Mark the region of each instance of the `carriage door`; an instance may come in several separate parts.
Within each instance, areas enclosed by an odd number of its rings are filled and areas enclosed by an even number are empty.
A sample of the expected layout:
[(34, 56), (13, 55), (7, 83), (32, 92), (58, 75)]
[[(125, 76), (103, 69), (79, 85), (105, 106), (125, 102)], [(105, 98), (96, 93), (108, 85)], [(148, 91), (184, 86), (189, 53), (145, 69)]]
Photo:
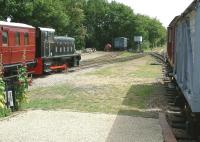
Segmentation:
[(2, 54), (0, 58), (2, 60), (3, 64), (10, 64), (11, 60), (11, 47), (9, 45), (9, 31), (4, 29), (3, 29), (1, 33), (1, 42), (2, 50), (1, 48)]

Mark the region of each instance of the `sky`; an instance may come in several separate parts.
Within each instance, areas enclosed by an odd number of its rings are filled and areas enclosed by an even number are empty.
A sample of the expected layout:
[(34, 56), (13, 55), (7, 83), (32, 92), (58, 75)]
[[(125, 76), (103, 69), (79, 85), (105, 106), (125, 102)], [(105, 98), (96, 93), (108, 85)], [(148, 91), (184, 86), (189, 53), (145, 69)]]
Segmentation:
[[(163, 26), (167, 27), (174, 17), (181, 14), (193, 1), (194, 0), (114, 0), (121, 3), (123, 3), (131, 7), (134, 11), (134, 13), (138, 13), (142, 14), (147, 15), (153, 18), (157, 18), (163, 25)], [(108, 0), (111, 1), (113, 0)]]

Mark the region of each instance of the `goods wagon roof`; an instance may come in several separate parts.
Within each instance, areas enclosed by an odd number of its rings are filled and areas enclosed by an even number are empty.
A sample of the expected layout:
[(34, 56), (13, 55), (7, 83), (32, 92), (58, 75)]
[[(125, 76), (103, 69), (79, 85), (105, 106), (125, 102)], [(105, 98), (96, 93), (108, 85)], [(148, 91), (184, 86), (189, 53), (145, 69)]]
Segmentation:
[(184, 16), (186, 15), (192, 11), (195, 10), (200, 1), (200, 0), (194, 0), (186, 9), (181, 15), (179, 19), (186, 17)]
[(178, 20), (179, 20), (180, 16), (176, 16), (171, 22), (169, 25), (169, 27), (174, 26), (174, 23), (175, 25)]
[(30, 28), (36, 28), (34, 27), (33, 26), (22, 23), (9, 22), (1, 21), (0, 22), (0, 26), (8, 26), (17, 27)]
[(181, 15), (177, 16), (173, 19), (169, 25), (169, 27), (173, 26), (179, 21), (182, 19), (184, 19), (185, 16), (189, 13), (195, 9), (196, 9), (197, 4), (200, 2), (200, 0), (194, 0), (185, 10)]

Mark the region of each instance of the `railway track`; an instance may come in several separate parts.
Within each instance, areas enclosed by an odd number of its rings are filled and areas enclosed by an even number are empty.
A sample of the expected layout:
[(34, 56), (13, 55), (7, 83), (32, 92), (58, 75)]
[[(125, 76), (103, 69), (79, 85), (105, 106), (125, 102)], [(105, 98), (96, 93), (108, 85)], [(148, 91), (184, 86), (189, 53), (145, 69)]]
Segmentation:
[(81, 70), (94, 67), (99, 67), (106, 64), (110, 64), (119, 62), (123, 62), (131, 60), (140, 58), (146, 56), (144, 55), (148, 55), (145, 53), (135, 54), (131, 56), (125, 57), (120, 57), (118, 59), (118, 56), (120, 56), (121, 53), (119, 52), (114, 52), (116, 53), (108, 54), (103, 56), (97, 57), (97, 58), (84, 61), (81, 62), (79, 66), (80, 67), (75, 67), (68, 70), (70, 71), (74, 71)]
[[(79, 67), (77, 67), (69, 68), (68, 71), (69, 73), (83, 71), (86, 69), (94, 68), (93, 69), (106, 65), (104, 64), (110, 64), (120, 62), (131, 61), (131, 60), (140, 58), (146, 55), (147, 54), (134, 54), (128, 57), (124, 57), (120, 56), (121, 54), (121, 52), (114, 52), (106, 55), (91, 59), (83, 61), (82, 62)], [(50, 75), (38, 76), (34, 76), (33, 82), (31, 87), (28, 88), (31, 89), (32, 89), (43, 86), (52, 86), (59, 83), (64, 82), (65, 82), (66, 79), (64, 74), (66, 73), (61, 72), (51, 76), (54, 76), (52, 77), (48, 76)]]
[[(171, 68), (167, 65), (163, 56), (157, 53), (150, 53), (153, 57), (157, 59), (157, 61), (163, 64), (163, 82), (165, 86), (166, 90), (167, 93), (165, 94), (167, 103), (168, 103), (168, 107), (165, 111), (163, 115), (161, 114), (160, 113), (160, 118), (161, 126), (163, 130), (163, 134), (164, 136), (165, 142), (198, 142), (197, 138), (193, 136), (188, 134), (188, 129), (186, 123), (187, 123), (184, 115), (181, 108), (177, 105), (176, 101), (179, 95), (178, 96), (179, 93), (176, 88), (177, 88), (176, 81), (175, 83), (172, 79), (171, 81)], [(167, 123), (164, 122), (166, 121)]]

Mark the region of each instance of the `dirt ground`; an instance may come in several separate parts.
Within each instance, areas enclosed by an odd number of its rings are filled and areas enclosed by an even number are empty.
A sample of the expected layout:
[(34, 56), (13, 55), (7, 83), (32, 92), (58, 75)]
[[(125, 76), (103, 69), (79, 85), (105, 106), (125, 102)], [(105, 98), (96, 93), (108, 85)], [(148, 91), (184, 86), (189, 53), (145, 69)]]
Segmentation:
[[(164, 108), (163, 88), (161, 86), (161, 65), (150, 65), (156, 62), (150, 55), (136, 59), (123, 62), (118, 62), (89, 68), (82, 70), (78, 70), (74, 72), (60, 73), (45, 76), (38, 78), (34, 78), (32, 86), (29, 87), (30, 95), (30, 102), (24, 107), (29, 109), (16, 116), (2, 120), (0, 120), (0, 142), (19, 142), (23, 141), (36, 142), (44, 141), (55, 142), (63, 142), (67, 141), (72, 142), (162, 142), (163, 140), (162, 131), (158, 119), (153, 115)], [(108, 54), (116, 54), (111, 52), (97, 52), (89, 54), (87, 53), (82, 56), (83, 61), (91, 60)], [(45, 109), (45, 111), (40, 109)]]
[(81, 56), (81, 61), (83, 61), (92, 59), (103, 56), (110, 54), (112, 54), (112, 52), (107, 52), (99, 51), (95, 51), (97, 52), (87, 53), (82, 53)]
[[(122, 94), (123, 92), (125, 97), (127, 92), (129, 91), (131, 86), (137, 86), (159, 84), (161, 85), (161, 66), (153, 66), (149, 64), (156, 62), (153, 58), (149, 56), (144, 57), (124, 62), (108, 64), (99, 67), (99, 66), (77, 71), (68, 73), (64, 73), (54, 74), (34, 79), (32, 86), (28, 89), (37, 91), (37, 88), (45, 87), (54, 86), (65, 84), (70, 87), (70, 93), (78, 95), (83, 94), (87, 96), (97, 96), (101, 95), (103, 96), (113, 94), (113, 96), (117, 94), (116, 90), (112, 88), (117, 88)], [(163, 96), (158, 94), (163, 94), (163, 88), (155, 90), (156, 95), (149, 97), (149, 99), (145, 105), (148, 106), (147, 111), (150, 110), (155, 111), (162, 110), (165, 106), (165, 99)], [(59, 99), (63, 99), (65, 96), (59, 94), (59, 92), (53, 92), (57, 95), (53, 95), (48, 93), (42, 93), (42, 96), (40, 93), (34, 93), (33, 98), (38, 98)], [(96, 52), (91, 54), (85, 53), (83, 56), (83, 60), (87, 60), (92, 59), (106, 55), (111, 54), (116, 54), (111, 52)], [(137, 110), (139, 108), (131, 108)], [(143, 111), (145, 110), (140, 110)]]
[[(39, 87), (43, 87), (56, 85), (64, 83), (74, 84), (72, 85), (76, 86), (92, 86), (92, 84), (99, 85), (116, 84), (125, 85), (128, 83), (135, 84), (139, 84), (154, 83), (158, 82), (158, 78), (148, 77), (149, 78), (143, 77), (134, 77), (126, 76), (126, 73), (128, 73), (132, 71), (136, 71), (138, 68), (138, 66), (146, 64), (147, 61), (151, 60), (151, 57), (148, 56), (146, 57), (133, 60), (123, 63), (106, 64), (106, 65), (99, 67), (92, 67), (87, 69), (81, 70), (75, 71), (77, 72), (63, 73), (59, 73), (43, 76), (38, 78), (34, 78), (32, 84), (29, 88), (30, 90)], [(97, 52), (95, 53), (85, 53), (82, 58), (82, 60), (86, 60), (91, 59), (109, 54), (114, 54), (110, 52)], [(95, 73), (99, 68), (101, 72), (103, 68), (111, 68), (113, 67), (114, 69), (110, 71), (109, 75), (104, 75), (100, 73), (99, 72)], [(123, 69), (122, 66), (126, 66)]]

